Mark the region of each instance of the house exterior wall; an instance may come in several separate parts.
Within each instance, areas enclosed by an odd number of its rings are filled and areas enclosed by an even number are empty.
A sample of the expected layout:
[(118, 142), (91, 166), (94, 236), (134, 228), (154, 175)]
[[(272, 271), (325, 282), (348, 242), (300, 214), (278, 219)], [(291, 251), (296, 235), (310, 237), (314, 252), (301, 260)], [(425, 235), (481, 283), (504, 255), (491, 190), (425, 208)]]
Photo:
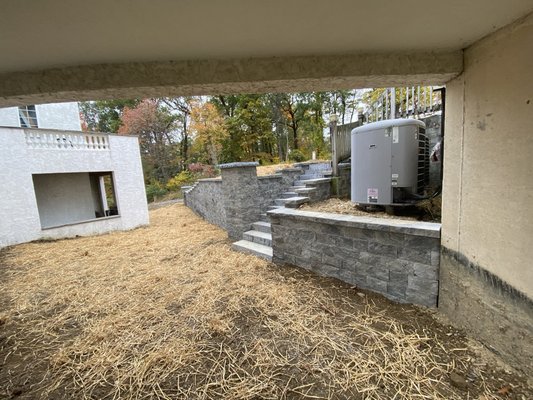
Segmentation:
[(44, 228), (93, 219), (95, 218), (94, 200), (88, 173), (74, 173), (72, 174), (43, 174), (33, 175), (33, 181), (40, 219), (41, 226)]
[[(0, 197), (0, 247), (45, 238), (58, 238), (79, 235), (92, 235), (114, 230), (124, 230), (148, 224), (148, 212), (138, 142), (136, 137), (108, 135), (109, 149), (99, 150), (32, 148), (26, 143), (25, 132), (30, 131), (42, 133), (44, 130), (30, 130), (18, 128), (1, 128), (0, 133), (0, 169), (3, 175), (1, 185), (3, 196)], [(113, 172), (118, 207), (120, 216), (100, 219), (84, 223), (43, 230), (41, 228), (35, 193), (32, 180), (32, 174), (95, 172), (108, 172)]]
[(18, 111), (18, 107), (9, 107), (5, 108), (0, 108), (0, 126), (13, 127), (20, 127), (20, 123)]
[(40, 104), (36, 105), (36, 110), (39, 128), (46, 129), (55, 129), (75, 131), (81, 131), (80, 113), (78, 103), (76, 102), (67, 102), (65, 103), (60, 103)]
[[(44, 129), (54, 129), (76, 131), (81, 131), (81, 127), (79, 107), (77, 102), (68, 102), (64, 103), (56, 103), (35, 105), (38, 123), (38, 127)], [(19, 112), (17, 107), (0, 108), (0, 126), (11, 127), (20, 127)]]
[(447, 88), (443, 205), (442, 218), (442, 252), (439, 306), (453, 321), (471, 331), (514, 364), (533, 372), (531, 363), (533, 344), (533, 270), (531, 263), (533, 256), (533, 183), (531, 161), (533, 150), (533, 80), (531, 76), (533, 69), (533, 15), (526, 18), (476, 43), (465, 51), (465, 70), (459, 77), (448, 83)]

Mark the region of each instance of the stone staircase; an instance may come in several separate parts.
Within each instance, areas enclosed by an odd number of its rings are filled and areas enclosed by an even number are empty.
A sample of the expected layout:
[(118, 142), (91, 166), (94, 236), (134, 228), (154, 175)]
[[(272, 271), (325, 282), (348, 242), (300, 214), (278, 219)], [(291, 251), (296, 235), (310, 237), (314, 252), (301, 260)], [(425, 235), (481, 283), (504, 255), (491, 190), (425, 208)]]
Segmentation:
[[(331, 169), (327, 169), (327, 164), (311, 164), (301, 163), (294, 166), (302, 168), (303, 172), (288, 190), (280, 195), (280, 198), (274, 200), (274, 204), (268, 207), (268, 210), (285, 207), (290, 208), (297, 208), (301, 205), (311, 201), (316, 188), (306, 186), (309, 184), (326, 179), (325, 176), (331, 175)], [(271, 262), (273, 251), (271, 247), (272, 243), (271, 226), (268, 215), (265, 213), (261, 215), (261, 220), (251, 224), (251, 230), (247, 231), (243, 234), (243, 239), (232, 244), (232, 249), (241, 252), (255, 255)], [(318, 166), (311, 169), (309, 167), (314, 165)]]

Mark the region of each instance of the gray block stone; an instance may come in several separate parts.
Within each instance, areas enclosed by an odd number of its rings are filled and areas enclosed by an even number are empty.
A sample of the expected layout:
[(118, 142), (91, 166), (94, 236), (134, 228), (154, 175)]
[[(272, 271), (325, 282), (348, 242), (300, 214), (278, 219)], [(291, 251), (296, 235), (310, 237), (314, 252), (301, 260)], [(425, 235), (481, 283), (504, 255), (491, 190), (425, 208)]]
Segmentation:
[(370, 253), (387, 256), (392, 257), (397, 257), (398, 255), (398, 248), (392, 245), (383, 244), (376, 242), (372, 241), (368, 243), (368, 252)]

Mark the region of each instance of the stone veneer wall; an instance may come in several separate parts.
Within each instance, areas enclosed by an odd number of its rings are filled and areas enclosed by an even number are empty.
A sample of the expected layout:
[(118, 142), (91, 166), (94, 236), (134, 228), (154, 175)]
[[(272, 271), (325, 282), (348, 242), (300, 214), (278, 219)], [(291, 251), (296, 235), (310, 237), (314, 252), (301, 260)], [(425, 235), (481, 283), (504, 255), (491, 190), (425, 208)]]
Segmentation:
[(221, 179), (206, 179), (198, 181), (193, 187), (184, 190), (185, 204), (209, 222), (218, 225), (227, 231), (230, 238), (235, 239), (240, 239), (243, 233), (250, 230), (251, 224), (261, 219), (261, 214), (266, 212), (267, 208), (284, 192), (288, 190), (298, 176), (302, 174), (302, 170), (291, 168), (283, 170), (278, 174), (258, 177), (256, 172), (257, 162), (237, 162), (220, 165), (221, 173)]
[(256, 172), (257, 163), (253, 162), (238, 162), (220, 165), (222, 180), (222, 201), (223, 199), (226, 215), (226, 229), (230, 238), (234, 239), (238, 239), (242, 238), (242, 234), (250, 229), (251, 224), (259, 220), (261, 212), (259, 204), (259, 200), (261, 195)]
[(276, 209), (268, 213), (272, 224), (273, 261), (281, 264), (286, 263), (309, 269), (322, 275), (334, 277), (354, 285), (380, 293), (393, 300), (433, 307), (437, 305), (440, 250), (440, 224), (353, 216), (286, 209)]
[(282, 193), (287, 190), (283, 184), (283, 178), (280, 173), (280, 175), (276, 175), (258, 176), (259, 195), (258, 202), (259, 203), (260, 213), (266, 213), (268, 207), (274, 203), (274, 200), (280, 198)]
[(222, 194), (222, 180), (219, 178), (214, 178), (212, 179), (204, 179), (197, 181), (193, 190), (192, 190), (184, 196), (186, 205), (207, 221), (220, 227), (225, 228), (226, 224), (226, 214)]
[(351, 195), (351, 163), (340, 163), (338, 166), (339, 173), (338, 184), (337, 195), (342, 198), (349, 198)]

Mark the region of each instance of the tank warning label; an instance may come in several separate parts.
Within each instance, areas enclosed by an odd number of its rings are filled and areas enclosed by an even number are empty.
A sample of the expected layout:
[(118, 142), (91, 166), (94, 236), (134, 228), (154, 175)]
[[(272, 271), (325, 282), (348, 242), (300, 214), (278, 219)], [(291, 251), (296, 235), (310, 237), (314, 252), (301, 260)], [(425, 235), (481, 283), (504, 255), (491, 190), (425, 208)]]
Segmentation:
[(393, 143), (399, 143), (399, 131), (398, 127), (393, 127)]
[(368, 202), (371, 203), (377, 203), (378, 201), (378, 189), (376, 188), (368, 188), (367, 190), (367, 194)]
[(395, 173), (396, 174), (392, 174), (391, 181), (392, 186), (397, 186), (397, 183), (399, 175)]

